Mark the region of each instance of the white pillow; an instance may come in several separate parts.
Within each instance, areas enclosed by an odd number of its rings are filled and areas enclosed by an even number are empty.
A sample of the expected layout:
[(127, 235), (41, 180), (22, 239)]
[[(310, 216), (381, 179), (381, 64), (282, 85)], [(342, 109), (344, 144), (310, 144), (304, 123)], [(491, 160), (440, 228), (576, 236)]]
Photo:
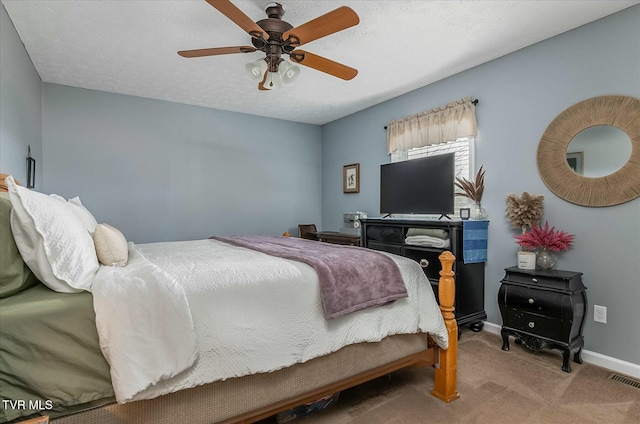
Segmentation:
[(67, 201), (63, 197), (56, 194), (50, 194), (50, 197), (65, 202), (67, 202), (74, 214), (80, 219), (87, 230), (91, 233), (93, 233), (97, 224), (97, 221), (93, 215), (81, 202), (79, 197), (72, 198)]
[(24, 260), (39, 280), (53, 290), (65, 293), (75, 293), (90, 288), (99, 266), (92, 238), (80, 219), (73, 213), (67, 202), (16, 185), (12, 177), (6, 179), (12, 205), (11, 226), (16, 244)]
[(96, 252), (99, 262), (103, 265), (111, 266), (116, 265), (122, 267), (126, 266), (128, 259), (128, 248), (127, 241), (123, 234), (117, 229), (107, 224), (103, 223), (97, 225), (93, 234), (93, 238)]
[(81, 220), (85, 226), (85, 227), (90, 233), (94, 232), (97, 225), (98, 225), (97, 221), (93, 215), (81, 202), (79, 197), (75, 197), (68, 200), (69, 205), (71, 206), (73, 211)]

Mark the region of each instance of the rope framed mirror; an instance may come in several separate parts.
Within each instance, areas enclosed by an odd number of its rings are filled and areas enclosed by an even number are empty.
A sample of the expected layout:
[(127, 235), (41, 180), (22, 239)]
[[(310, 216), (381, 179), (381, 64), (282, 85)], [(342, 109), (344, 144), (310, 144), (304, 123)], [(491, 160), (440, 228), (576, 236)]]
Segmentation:
[[(537, 165), (540, 176), (547, 187), (557, 196), (567, 201), (578, 205), (592, 207), (605, 207), (625, 203), (640, 196), (640, 99), (628, 96), (608, 95), (584, 100), (564, 110), (548, 125), (537, 147)], [(573, 169), (568, 160), (568, 146), (577, 135), (585, 130), (597, 126), (611, 126), (623, 131), (629, 137), (631, 144), (630, 154), (627, 161), (618, 169), (607, 175), (599, 177), (591, 177), (580, 174)], [(606, 139), (599, 143), (607, 143)], [(605, 151), (610, 146), (605, 145)], [(589, 160), (585, 157), (585, 164)]]

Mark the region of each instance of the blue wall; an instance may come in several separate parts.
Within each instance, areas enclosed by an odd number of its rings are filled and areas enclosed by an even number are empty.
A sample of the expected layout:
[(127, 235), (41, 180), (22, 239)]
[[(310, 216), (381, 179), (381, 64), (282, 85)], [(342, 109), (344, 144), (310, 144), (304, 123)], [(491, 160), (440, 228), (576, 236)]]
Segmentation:
[(0, 160), (0, 172), (12, 175), (26, 185), (26, 177), (27, 173), (26, 160), (29, 145), (31, 148), (31, 154), (37, 161), (36, 188), (41, 188), (42, 174), (42, 107), (41, 80), (32, 63), (4, 7), (0, 4)]
[[(325, 230), (337, 229), (341, 224), (343, 211), (363, 210), (373, 216), (379, 214), (379, 165), (390, 161), (386, 153), (386, 134), (383, 128), (388, 121), (445, 104), (466, 96), (480, 99), (476, 111), (479, 129), (476, 150), (476, 168), (483, 164), (486, 171), (483, 204), (490, 214), (489, 261), (486, 265), (485, 305), (490, 323), (502, 324), (496, 299), (504, 268), (515, 265), (517, 246), (513, 240), (516, 230), (510, 228), (504, 213), (506, 194), (526, 192), (545, 195), (545, 218), (553, 225), (577, 236), (572, 250), (560, 253), (558, 268), (583, 272), (590, 305), (585, 331), (586, 349), (640, 365), (640, 279), (640, 198), (619, 206), (604, 208), (587, 208), (574, 205), (557, 197), (547, 189), (537, 173), (536, 154), (537, 145), (548, 124), (564, 109), (582, 100), (599, 95), (616, 94), (640, 97), (640, 5), (626, 10), (435, 83), (323, 126), (323, 222)], [(342, 165), (360, 162), (361, 184), (359, 194), (342, 194)], [(593, 304), (608, 306), (608, 323), (604, 325), (593, 321)]]
[(142, 98), (44, 83), (43, 96), (43, 153), (46, 158), (44, 170), (44, 191), (69, 197), (78, 195), (99, 221), (109, 223), (122, 230), (129, 240), (140, 242), (199, 239), (214, 235), (249, 234), (281, 234), (285, 231), (297, 232), (297, 223), (310, 222), (321, 223), (321, 128), (315, 126)]

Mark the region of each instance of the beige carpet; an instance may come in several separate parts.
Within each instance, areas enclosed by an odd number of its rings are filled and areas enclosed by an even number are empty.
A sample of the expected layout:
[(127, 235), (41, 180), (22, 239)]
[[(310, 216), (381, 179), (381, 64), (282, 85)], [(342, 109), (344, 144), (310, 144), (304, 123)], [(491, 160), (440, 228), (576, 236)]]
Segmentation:
[[(566, 373), (561, 370), (562, 357), (559, 351), (532, 351), (512, 342), (510, 352), (501, 351), (501, 336), (487, 332), (475, 333), (465, 329), (459, 343), (458, 387), (461, 397), (449, 405), (429, 395), (433, 385), (433, 368), (403, 370), (341, 393), (337, 403), (325, 410), (291, 421), (295, 424), (331, 423), (336, 424), (467, 423), (506, 423), (539, 424), (551, 423), (610, 424), (640, 424), (640, 389), (608, 379), (611, 371), (587, 363), (581, 364), (571, 363), (572, 373)], [(261, 423), (276, 423), (274, 418)]]

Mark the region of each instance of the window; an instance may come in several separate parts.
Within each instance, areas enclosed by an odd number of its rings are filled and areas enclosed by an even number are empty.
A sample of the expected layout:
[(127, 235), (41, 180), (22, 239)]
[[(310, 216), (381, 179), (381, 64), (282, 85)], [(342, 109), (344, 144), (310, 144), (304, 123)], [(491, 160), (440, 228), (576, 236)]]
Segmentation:
[[(449, 153), (455, 153), (455, 177), (470, 179), (475, 178), (475, 170), (473, 170), (475, 138), (471, 137), (469, 138), (460, 138), (454, 141), (420, 147), (401, 151), (397, 151), (391, 154), (391, 162), (395, 162)], [(459, 216), (459, 209), (469, 207), (469, 201), (466, 197), (460, 196), (455, 196), (455, 210), (454, 215)], [(456, 188), (456, 193), (461, 190)]]

